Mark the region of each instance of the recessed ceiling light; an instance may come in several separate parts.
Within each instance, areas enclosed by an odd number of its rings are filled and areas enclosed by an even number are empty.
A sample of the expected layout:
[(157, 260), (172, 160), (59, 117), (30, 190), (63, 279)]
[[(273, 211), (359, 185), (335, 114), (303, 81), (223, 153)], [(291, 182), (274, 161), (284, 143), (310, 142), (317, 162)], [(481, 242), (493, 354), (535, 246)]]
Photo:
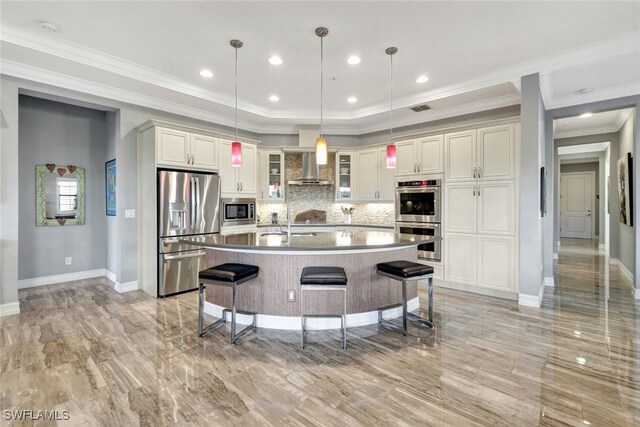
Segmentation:
[(284, 62), (283, 61), (279, 56), (272, 56), (269, 60), (269, 62), (273, 65), (280, 65)]
[(58, 27), (57, 26), (53, 24), (48, 22), (42, 21), (40, 24), (41, 28), (49, 32), (56, 32), (58, 31)]
[(588, 118), (592, 116), (594, 114), (590, 113), (584, 113), (580, 115), (580, 118)]
[(213, 73), (209, 70), (207, 69), (203, 69), (200, 71), (200, 75), (203, 77), (207, 78), (211, 78), (213, 77)]
[(275, 102), (279, 101), (281, 99), (276, 95), (271, 95), (269, 98), (270, 101)]
[(361, 61), (360, 57), (353, 55), (348, 58), (347, 62), (352, 65), (356, 65), (360, 63)]
[(420, 75), (416, 80), (417, 83), (424, 83), (428, 81), (429, 80), (427, 76), (425, 75)]
[(347, 102), (352, 103), (353, 103), (357, 102), (357, 98), (352, 96), (353, 97), (349, 97), (347, 100)]

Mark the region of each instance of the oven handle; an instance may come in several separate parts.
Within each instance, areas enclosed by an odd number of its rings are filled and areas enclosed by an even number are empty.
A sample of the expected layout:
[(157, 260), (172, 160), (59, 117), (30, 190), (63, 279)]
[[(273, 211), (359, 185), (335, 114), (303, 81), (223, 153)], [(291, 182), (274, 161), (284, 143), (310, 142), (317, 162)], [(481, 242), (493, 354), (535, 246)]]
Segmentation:
[(423, 193), (439, 191), (441, 187), (439, 186), (427, 186), (423, 187), (416, 187), (412, 188), (404, 187), (396, 187), (396, 193)]
[(441, 224), (433, 223), (416, 223), (400, 222), (396, 222), (396, 226), (399, 227), (411, 227), (416, 228), (435, 229), (439, 229), (441, 228)]

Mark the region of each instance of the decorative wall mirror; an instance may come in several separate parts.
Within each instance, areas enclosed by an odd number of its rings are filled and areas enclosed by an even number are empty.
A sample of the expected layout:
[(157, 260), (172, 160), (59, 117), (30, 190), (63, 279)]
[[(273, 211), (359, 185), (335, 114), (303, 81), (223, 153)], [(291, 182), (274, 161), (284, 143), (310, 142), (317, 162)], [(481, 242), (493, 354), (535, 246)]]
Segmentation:
[(36, 226), (43, 226), (81, 225), (85, 224), (85, 169), (71, 165), (62, 167), (54, 164), (36, 165)]

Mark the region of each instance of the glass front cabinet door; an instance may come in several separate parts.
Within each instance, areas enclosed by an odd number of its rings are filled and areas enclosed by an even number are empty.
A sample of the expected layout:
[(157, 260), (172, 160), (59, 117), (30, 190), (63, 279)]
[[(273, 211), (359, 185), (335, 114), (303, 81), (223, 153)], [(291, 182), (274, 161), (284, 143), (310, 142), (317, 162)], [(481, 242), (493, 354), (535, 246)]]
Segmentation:
[(261, 187), (258, 196), (259, 199), (266, 202), (273, 201), (284, 201), (284, 178), (283, 153), (279, 151), (262, 151), (260, 156), (261, 172)]
[(350, 200), (354, 199), (353, 182), (352, 178), (353, 172), (353, 153), (342, 153), (338, 152), (336, 158), (336, 182), (337, 186), (336, 195), (336, 200)]

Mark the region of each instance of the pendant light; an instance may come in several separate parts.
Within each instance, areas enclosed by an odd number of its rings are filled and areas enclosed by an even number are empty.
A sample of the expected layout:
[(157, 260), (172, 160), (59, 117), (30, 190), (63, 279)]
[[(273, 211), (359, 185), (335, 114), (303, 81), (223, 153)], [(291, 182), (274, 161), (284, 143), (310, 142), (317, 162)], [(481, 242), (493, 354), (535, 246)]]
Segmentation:
[(392, 169), (396, 168), (397, 159), (396, 148), (395, 144), (393, 142), (393, 129), (392, 125), (393, 115), (393, 55), (399, 50), (395, 47), (389, 47), (384, 51), (389, 55), (390, 59), (390, 99), (389, 122), (389, 144), (387, 145), (386, 156), (386, 166), (388, 169)]
[(323, 135), (323, 63), (323, 38), (328, 35), (328, 29), (324, 27), (317, 27), (314, 33), (319, 37), (321, 42), (320, 63), (320, 123), (319, 136), (316, 141), (316, 161), (318, 165), (326, 165), (328, 156), (327, 151), (327, 142)]
[(242, 146), (238, 139), (238, 49), (243, 46), (243, 42), (239, 40), (230, 40), (230, 44), (235, 50), (235, 140), (232, 144), (231, 149), (231, 167), (242, 167)]

